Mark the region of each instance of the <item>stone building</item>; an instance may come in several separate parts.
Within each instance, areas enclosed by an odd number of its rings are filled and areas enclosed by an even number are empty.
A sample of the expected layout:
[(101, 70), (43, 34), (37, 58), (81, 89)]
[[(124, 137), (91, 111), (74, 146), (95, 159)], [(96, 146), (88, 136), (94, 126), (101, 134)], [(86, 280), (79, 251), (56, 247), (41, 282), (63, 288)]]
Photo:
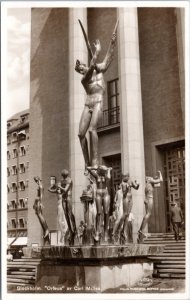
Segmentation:
[(44, 189), (44, 215), (51, 231), (57, 231), (57, 197), (47, 192), (51, 175), (60, 178), (61, 169), (67, 168), (73, 180), (73, 195), (74, 211), (78, 225), (83, 218), (83, 207), (80, 201), (80, 197), (86, 184), (86, 178), (84, 174), (84, 162), (78, 138), (78, 126), (86, 95), (81, 83), (81, 77), (74, 69), (76, 58), (88, 64), (88, 55), (86, 45), (77, 19), (80, 19), (88, 33), (88, 37), (91, 44), (98, 38), (102, 46), (99, 61), (103, 60), (117, 19), (119, 20), (117, 39), (117, 44), (112, 63), (105, 75), (107, 89), (104, 101), (103, 117), (98, 129), (100, 162), (113, 167), (112, 186), (112, 193), (121, 179), (121, 173), (129, 172), (132, 179), (136, 179), (140, 184), (139, 191), (133, 191), (134, 236), (137, 233), (144, 213), (144, 195), (145, 175), (155, 176), (157, 170), (162, 170), (164, 181), (160, 188), (155, 190), (153, 214), (149, 226), (149, 232), (167, 232), (171, 229), (169, 220), (170, 202), (176, 200), (180, 202), (183, 209), (185, 205), (185, 173), (184, 162), (185, 158), (184, 109), (184, 8), (113, 8), (96, 8), (33, 8), (31, 16), (31, 85), (30, 108), (30, 160), (28, 218), (28, 245), (35, 243), (42, 244), (42, 233), (33, 209), (33, 204), (36, 194), (36, 186), (32, 178), (37, 175), (42, 178)]
[(29, 172), (29, 110), (25, 110), (15, 115), (8, 119), (7, 124), (7, 196), (7, 229), (8, 245), (17, 246), (23, 246), (27, 245), (27, 230), (28, 208)]

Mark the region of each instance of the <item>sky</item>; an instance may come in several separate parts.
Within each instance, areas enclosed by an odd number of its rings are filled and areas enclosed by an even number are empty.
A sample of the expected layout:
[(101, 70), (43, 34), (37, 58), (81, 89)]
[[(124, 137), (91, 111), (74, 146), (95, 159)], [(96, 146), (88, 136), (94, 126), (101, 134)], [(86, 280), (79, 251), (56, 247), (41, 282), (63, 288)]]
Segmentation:
[(12, 115), (28, 108), (29, 108), (29, 85), (30, 63), (30, 25), (30, 21), (31, 17), (30, 8), (8, 8), (7, 11), (7, 76), (7, 118), (11, 117)]

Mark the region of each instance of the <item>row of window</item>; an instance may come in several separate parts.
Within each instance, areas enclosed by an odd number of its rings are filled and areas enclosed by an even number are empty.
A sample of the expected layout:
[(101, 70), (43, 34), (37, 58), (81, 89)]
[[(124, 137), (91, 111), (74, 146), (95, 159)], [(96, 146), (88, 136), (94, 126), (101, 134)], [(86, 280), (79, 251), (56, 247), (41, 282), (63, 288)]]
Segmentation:
[[(13, 143), (21, 140), (25, 140), (27, 136), (26, 137), (26, 133), (25, 130), (23, 130), (19, 132), (13, 132), (12, 135), (10, 134), (7, 135), (7, 144), (10, 144), (11, 142)], [(28, 137), (29, 139), (29, 136)]]
[(10, 210), (18, 209), (27, 208), (28, 202), (28, 198), (20, 198), (18, 201), (18, 203), (16, 203), (16, 199), (12, 200), (11, 201), (7, 203), (7, 209)]
[(29, 162), (27, 162), (26, 166), (24, 163), (20, 163), (18, 169), (16, 165), (14, 165), (11, 167), (7, 167), (7, 174), (8, 178), (11, 174), (13, 175), (17, 175), (19, 170), (19, 173), (25, 173), (27, 167), (28, 169), (29, 167)]
[[(25, 146), (20, 146), (19, 151), (19, 156), (25, 156), (26, 154), (26, 150)], [(12, 151), (12, 158), (14, 158), (18, 157), (18, 149), (14, 148)], [(7, 154), (7, 159), (9, 160), (11, 157), (10, 151), (8, 149)], [(28, 144), (27, 149), (28, 151), (29, 146)]]
[(16, 192), (18, 188), (20, 191), (24, 191), (27, 186), (28, 188), (29, 180), (24, 181), (26, 182), (22, 181), (21, 180), (18, 184), (18, 185), (17, 187), (17, 183), (13, 182), (11, 184), (7, 184), (7, 192), (9, 193), (11, 189), (12, 192)]
[(24, 228), (28, 227), (26, 226), (27, 224), (27, 220), (26, 220), (23, 218), (19, 218), (17, 222), (16, 219), (17, 218), (12, 218), (10, 221), (9, 220), (7, 225), (8, 229)]

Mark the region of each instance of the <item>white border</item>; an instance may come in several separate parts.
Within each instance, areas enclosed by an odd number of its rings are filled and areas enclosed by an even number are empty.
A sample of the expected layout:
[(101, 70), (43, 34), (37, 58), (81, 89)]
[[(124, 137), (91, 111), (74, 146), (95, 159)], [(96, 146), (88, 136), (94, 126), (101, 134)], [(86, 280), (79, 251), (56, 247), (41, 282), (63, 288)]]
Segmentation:
[(2, 206), (1, 204), (2, 228), (1, 234), (2, 240), (2, 280), (1, 284), (3, 300), (21, 299), (38, 299), (42, 300), (53, 299), (77, 299), (81, 298), (86, 299), (136, 299), (190, 299), (189, 280), (190, 273), (189, 270), (189, 234), (187, 233), (186, 253), (187, 257), (186, 266), (187, 271), (186, 278), (186, 293), (161, 294), (163, 293), (155, 294), (74, 294), (7, 294), (6, 289), (7, 289), (6, 278), (6, 264), (7, 230), (6, 226), (7, 222), (7, 217), (5, 212), (7, 211), (7, 205), (6, 201), (7, 197), (6, 180), (7, 176), (6, 171), (6, 163), (7, 159), (6, 154), (6, 134), (6, 123), (7, 119), (6, 106), (2, 104), (6, 101), (7, 89), (7, 51), (6, 44), (7, 46), (6, 24), (7, 10), (8, 8), (53, 7), (132, 7), (184, 7), (185, 9), (186, 28), (185, 39), (185, 47), (186, 87), (185, 94), (186, 100), (185, 119), (186, 131), (186, 223), (187, 221), (186, 228), (189, 229), (189, 213), (190, 209), (189, 204), (189, 179), (190, 166), (189, 165), (189, 118), (190, 114), (189, 105), (189, 30), (189, 1), (105, 1), (71, 1), (37, 1), (10, 1), (12, 2), (1, 1), (1, 24), (2, 28), (1, 35), (1, 44), (2, 50), (1, 54), (2, 70), (2, 89), (1, 98), (2, 100), (1, 105), (2, 109), (1, 116), (2, 127), (1, 136), (1, 141), (2, 145), (1, 150), (1, 164), (2, 168), (1, 191)]

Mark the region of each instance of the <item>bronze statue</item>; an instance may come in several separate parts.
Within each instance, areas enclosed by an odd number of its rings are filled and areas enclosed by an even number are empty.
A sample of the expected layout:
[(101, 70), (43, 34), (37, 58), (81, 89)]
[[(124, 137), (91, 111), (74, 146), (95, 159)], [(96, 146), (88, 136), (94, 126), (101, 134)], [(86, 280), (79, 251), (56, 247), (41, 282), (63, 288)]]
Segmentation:
[(35, 179), (34, 180), (37, 184), (38, 185), (37, 190), (37, 198), (35, 200), (33, 207), (38, 218), (40, 223), (43, 230), (43, 236), (44, 244), (50, 244), (50, 240), (49, 231), (47, 224), (44, 218), (42, 210), (43, 206), (42, 203), (43, 193), (43, 189), (42, 180), (37, 176), (33, 178)]
[(97, 166), (99, 167), (87, 167), (87, 169), (94, 178), (96, 182), (96, 199), (95, 197), (97, 211), (96, 222), (96, 232), (94, 238), (95, 242), (99, 242), (100, 240), (101, 226), (101, 219), (102, 211), (103, 209), (104, 223), (104, 241), (108, 241), (109, 218), (110, 204), (110, 196), (108, 190), (110, 182), (111, 176), (111, 170), (113, 169), (102, 165)]
[[(85, 162), (85, 174), (87, 174), (87, 170), (86, 170), (88, 166), (98, 167), (98, 142), (97, 127), (98, 121), (102, 113), (103, 99), (106, 87), (103, 74), (105, 73), (109, 66), (112, 60), (113, 52), (116, 42), (116, 33), (118, 22), (118, 20), (116, 24), (107, 53), (102, 63), (96, 63), (101, 49), (100, 41), (98, 40), (94, 43), (95, 51), (93, 55), (93, 53), (83, 27), (79, 20), (85, 39), (90, 56), (90, 66), (88, 67), (77, 59), (76, 63), (75, 70), (83, 76), (81, 81), (84, 88), (87, 94), (87, 96), (84, 109), (81, 116), (79, 127), (79, 137), (84, 158)], [(86, 136), (88, 129), (90, 134), (91, 154), (91, 162), (90, 159), (87, 140)]]
[(156, 178), (150, 177), (146, 177), (145, 194), (145, 199), (144, 204), (145, 202), (145, 207), (146, 213), (143, 219), (142, 223), (138, 232), (139, 234), (138, 238), (138, 242), (141, 242), (146, 236), (144, 232), (146, 226), (150, 218), (152, 212), (153, 204), (153, 195), (154, 187), (158, 184), (159, 184), (164, 180), (160, 171), (158, 171), (159, 177), (154, 177)]
[(72, 211), (72, 188), (73, 184), (71, 178), (67, 175), (69, 175), (69, 172), (65, 169), (61, 171), (62, 178), (61, 182), (62, 183), (58, 184), (58, 189), (59, 187), (62, 192), (62, 204), (65, 215), (66, 221), (68, 226), (70, 237), (69, 236), (69, 241), (70, 245), (73, 245), (74, 243), (74, 238), (77, 233), (75, 218)]
[(58, 185), (57, 185), (52, 186), (47, 190), (52, 193), (56, 193), (57, 195), (57, 201), (58, 199), (57, 205), (57, 209), (58, 223), (61, 234), (60, 238), (60, 242), (64, 244), (65, 240), (64, 242), (66, 231), (66, 226), (65, 222), (64, 213), (62, 202), (62, 194), (63, 194), (62, 190), (57, 186), (62, 184), (59, 181)]
[(129, 220), (129, 216), (131, 212), (133, 204), (132, 195), (131, 189), (133, 188), (137, 190), (138, 190), (139, 186), (139, 184), (135, 181), (137, 180), (133, 181), (130, 178), (129, 173), (125, 174), (127, 175), (123, 175), (123, 178), (121, 184), (121, 188), (123, 195), (123, 214), (120, 220), (116, 226), (115, 226), (113, 234), (114, 238), (121, 232), (121, 239), (123, 243), (126, 241), (127, 237), (126, 232)]

